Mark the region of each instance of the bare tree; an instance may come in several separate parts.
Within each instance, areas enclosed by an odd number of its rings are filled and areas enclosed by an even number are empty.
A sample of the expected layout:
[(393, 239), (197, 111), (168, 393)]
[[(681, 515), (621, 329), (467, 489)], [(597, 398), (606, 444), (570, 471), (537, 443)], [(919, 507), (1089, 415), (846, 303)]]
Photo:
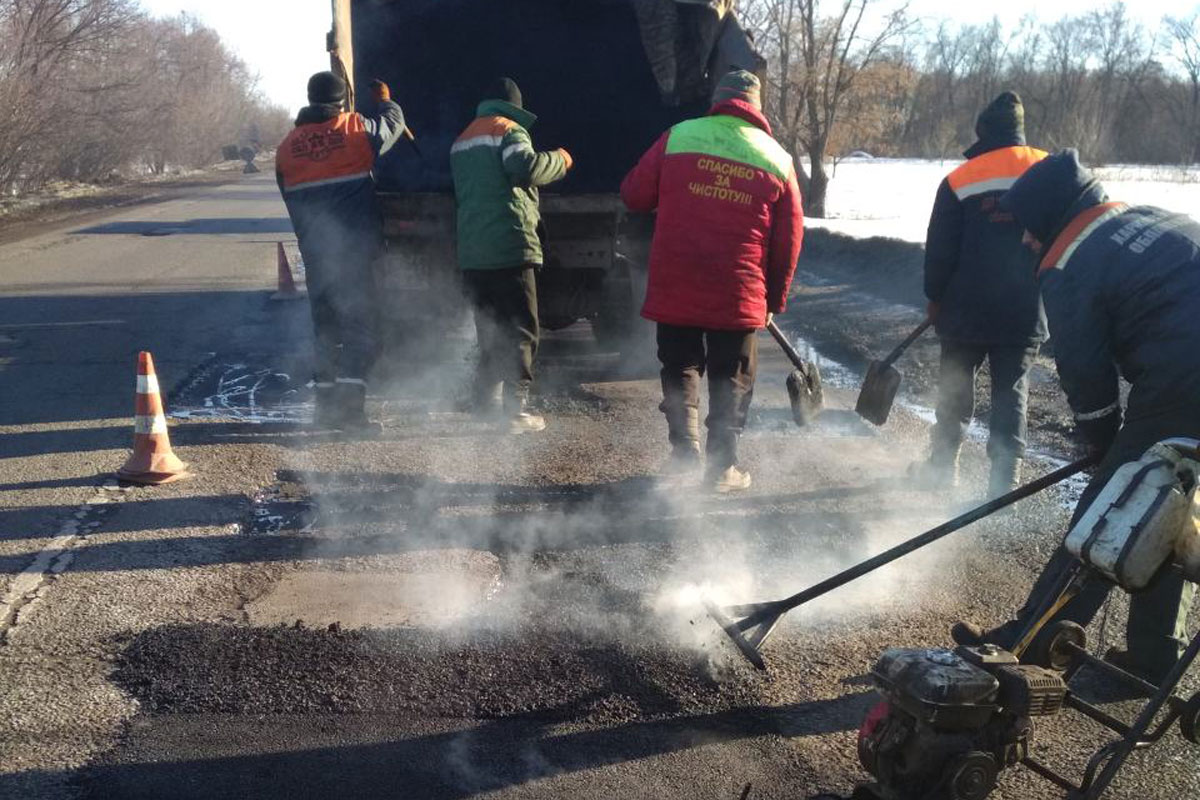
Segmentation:
[(802, 151), (808, 158), (808, 170), (799, 169), (804, 184), (806, 213), (823, 218), (829, 177), (826, 168), (831, 137), (848, 98), (852, 97), (860, 76), (885, 57), (892, 45), (910, 29), (906, 3), (880, 11), (883, 4), (874, 0), (839, 0), (822, 4), (821, 0), (748, 0), (745, 7), (762, 6), (751, 12), (761, 23), (761, 40), (775, 60), (770, 89), (774, 99), (768, 109), (785, 146), (796, 156)]
[(1184, 144), (1183, 160), (1187, 163), (1196, 163), (1200, 158), (1200, 9), (1185, 18), (1165, 17), (1164, 26), (1170, 41), (1171, 55), (1186, 77), (1189, 90), (1186, 105), (1181, 109), (1176, 109), (1176, 117), (1182, 133), (1181, 138)]

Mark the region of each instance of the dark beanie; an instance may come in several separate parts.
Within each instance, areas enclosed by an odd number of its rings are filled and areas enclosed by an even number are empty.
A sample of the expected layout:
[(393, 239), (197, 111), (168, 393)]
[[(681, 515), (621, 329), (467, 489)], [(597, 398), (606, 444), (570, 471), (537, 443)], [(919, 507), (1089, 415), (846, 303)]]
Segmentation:
[(491, 87), (488, 99), (499, 99), (519, 108), (523, 108), (523, 100), (521, 91), (515, 81), (507, 77), (501, 77), (496, 80)]
[(307, 90), (308, 101), (312, 104), (337, 104), (345, 101), (347, 94), (347, 87), (344, 80), (330, 71), (315, 73), (308, 81)]
[(1061, 230), (1077, 215), (1088, 208), (1107, 201), (1107, 196), (1102, 186), (1092, 173), (1080, 164), (1076, 149), (1066, 149), (1047, 157), (1029, 168), (1000, 199), (1000, 208), (1013, 214), (1019, 224), (1040, 242), (1049, 245)]
[(1024, 141), (1024, 113), (1022, 101), (1015, 92), (1005, 91), (993, 100), (978, 116), (975, 127), (976, 136), (982, 141), (1019, 138)]

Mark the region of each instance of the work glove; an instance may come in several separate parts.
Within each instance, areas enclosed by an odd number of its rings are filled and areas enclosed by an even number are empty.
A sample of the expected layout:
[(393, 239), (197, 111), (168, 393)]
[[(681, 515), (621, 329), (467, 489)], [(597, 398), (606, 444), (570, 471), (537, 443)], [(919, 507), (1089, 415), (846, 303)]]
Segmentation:
[(1075, 428), (1076, 438), (1081, 442), (1087, 455), (1099, 458), (1103, 458), (1113, 444), (1122, 423), (1122, 414), (1119, 408), (1111, 413), (1097, 419), (1081, 420), (1076, 419)]
[(572, 157), (568, 151), (564, 148), (558, 148), (557, 153), (563, 158), (567, 172), (570, 171), (573, 167), (574, 162)]
[(927, 318), (931, 321), (935, 321), (940, 313), (940, 302), (930, 300), (928, 301), (926, 310), (927, 314)]
[(380, 103), (391, 100), (390, 88), (385, 82), (379, 79), (376, 79), (371, 82), (370, 87), (372, 93), (376, 101)]

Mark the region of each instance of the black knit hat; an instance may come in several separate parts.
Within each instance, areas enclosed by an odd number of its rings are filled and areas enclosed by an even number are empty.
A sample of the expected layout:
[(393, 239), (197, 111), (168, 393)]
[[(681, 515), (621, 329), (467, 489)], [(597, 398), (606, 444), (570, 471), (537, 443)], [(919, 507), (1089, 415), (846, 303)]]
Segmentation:
[(519, 108), (523, 108), (523, 100), (521, 91), (515, 81), (507, 77), (500, 77), (494, 81), (489, 91), (488, 99), (499, 99)]
[(1022, 101), (1015, 92), (1005, 91), (993, 100), (978, 116), (975, 127), (976, 136), (983, 141), (1001, 139), (1024, 139), (1024, 113)]
[(1013, 214), (1020, 225), (1043, 244), (1050, 244), (1066, 224), (1077, 215), (1088, 208), (1107, 201), (1107, 196), (1102, 186), (1092, 173), (1080, 164), (1076, 149), (1066, 149), (1047, 157), (1030, 167), (1000, 199), (1000, 208)]
[(347, 94), (347, 87), (344, 80), (330, 71), (315, 73), (308, 81), (307, 90), (308, 101), (312, 104), (337, 104), (345, 101)]

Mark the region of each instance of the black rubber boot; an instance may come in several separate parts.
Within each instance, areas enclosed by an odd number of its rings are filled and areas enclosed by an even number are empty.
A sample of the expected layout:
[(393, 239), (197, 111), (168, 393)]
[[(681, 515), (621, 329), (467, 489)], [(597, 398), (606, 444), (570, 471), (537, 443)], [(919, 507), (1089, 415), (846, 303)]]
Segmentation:
[(382, 434), (382, 425), (367, 418), (365, 410), (366, 388), (365, 384), (360, 383), (338, 382), (335, 388), (339, 418), (339, 429), (349, 435), (362, 438), (370, 438)]
[(324, 431), (335, 430), (341, 426), (341, 415), (336, 396), (335, 383), (316, 383), (314, 389), (314, 410), (312, 422), (312, 427), (316, 430)]
[(982, 644), (993, 644), (1005, 649), (1011, 649), (1016, 643), (1016, 639), (1019, 634), (1019, 623), (1014, 620), (1005, 623), (995, 628), (985, 629), (975, 623), (960, 621), (953, 625), (950, 632), (952, 640), (958, 645), (975, 646)]

